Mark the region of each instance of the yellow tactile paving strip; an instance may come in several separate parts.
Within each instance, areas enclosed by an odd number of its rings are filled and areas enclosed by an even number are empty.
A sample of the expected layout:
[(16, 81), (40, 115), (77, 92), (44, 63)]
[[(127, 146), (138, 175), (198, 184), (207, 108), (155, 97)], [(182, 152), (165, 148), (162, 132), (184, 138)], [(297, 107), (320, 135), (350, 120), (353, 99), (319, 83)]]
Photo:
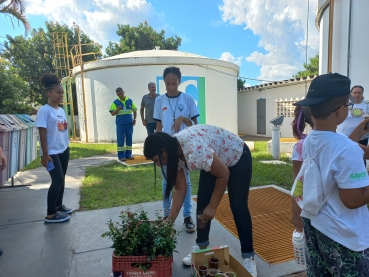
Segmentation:
[(152, 161), (150, 160), (146, 160), (146, 158), (147, 157), (139, 155), (141, 156), (134, 156), (135, 159), (133, 160), (128, 160), (128, 159), (122, 163), (125, 163), (129, 165), (135, 165), (147, 163), (152, 163)]
[[(268, 263), (275, 264), (295, 259), (291, 240), (294, 227), (290, 222), (291, 208), (291, 197), (287, 194), (271, 187), (265, 188), (250, 190), (249, 201), (249, 207), (252, 218), (253, 228), (253, 241), (255, 252)], [(224, 194), (216, 213), (215, 218), (227, 229), (238, 238), (238, 234), (235, 225), (229, 204), (228, 194)]]

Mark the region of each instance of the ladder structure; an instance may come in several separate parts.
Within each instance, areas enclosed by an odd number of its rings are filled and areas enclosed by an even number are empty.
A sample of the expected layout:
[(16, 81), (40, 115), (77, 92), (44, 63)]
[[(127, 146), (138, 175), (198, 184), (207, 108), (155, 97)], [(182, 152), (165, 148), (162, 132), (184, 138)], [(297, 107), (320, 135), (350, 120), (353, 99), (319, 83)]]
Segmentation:
[(76, 138), (76, 125), (74, 115), (74, 105), (73, 101), (72, 84), (76, 81), (70, 76), (71, 74), (70, 57), (68, 49), (68, 38), (66, 32), (53, 32), (54, 61), (54, 65), (56, 70), (57, 75), (62, 79), (62, 84), (64, 91), (63, 108), (68, 118), (69, 112), (71, 116), (70, 118), (68, 132), (72, 131), (71, 132), (71, 137)]
[(77, 28), (78, 40), (78, 44), (69, 46), (68, 43), (68, 36), (67, 32), (53, 32), (54, 62), (54, 66), (59, 77), (62, 78), (62, 85), (64, 89), (64, 96), (63, 105), (66, 115), (71, 114), (70, 128), (71, 132), (71, 135), (75, 140), (76, 136), (76, 125), (74, 115), (74, 108), (72, 88), (73, 83), (75, 83), (75, 78), (71, 76), (72, 69), (78, 66), (81, 66), (81, 73), (82, 91), (83, 99), (78, 104), (78, 112), (80, 124), (78, 125), (85, 130), (86, 136), (86, 142), (88, 142), (88, 134), (86, 116), (85, 91), (84, 84), (83, 65), (87, 62), (82, 61), (84, 56), (93, 55), (95, 60), (102, 55), (101, 49), (97, 52), (82, 53), (82, 46), (98, 44), (94, 42), (86, 44), (81, 44), (80, 29), (77, 24), (72, 27)]

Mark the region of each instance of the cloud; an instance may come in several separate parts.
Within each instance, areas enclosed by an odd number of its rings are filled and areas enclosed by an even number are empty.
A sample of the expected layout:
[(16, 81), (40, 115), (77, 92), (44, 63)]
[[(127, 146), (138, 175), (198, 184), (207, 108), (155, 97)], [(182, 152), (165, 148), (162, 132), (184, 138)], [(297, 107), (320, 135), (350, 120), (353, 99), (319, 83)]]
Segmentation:
[(218, 59), (221, 60), (231, 62), (237, 64), (239, 66), (241, 66), (241, 62), (243, 58), (243, 56), (238, 57), (236, 58), (229, 52), (224, 52), (220, 55), (222, 56)]
[[(243, 25), (260, 38), (258, 44), (264, 51), (255, 51), (250, 55), (246, 57), (246, 61), (255, 63), (261, 67), (258, 78), (268, 80), (279, 80), (289, 78), (299, 70), (303, 69), (303, 63), (305, 62), (306, 44), (306, 22), (308, 9), (306, 0), (281, 0), (277, 1), (273, 0), (223, 0), (223, 4), (219, 6), (224, 22), (228, 22), (235, 25)], [(315, 27), (315, 11), (317, 0), (310, 0), (310, 4), (308, 26), (309, 28), (308, 55), (313, 56), (319, 52), (319, 33)]]
[(151, 26), (155, 26), (159, 29), (164, 28), (165, 24), (164, 20), (165, 15), (157, 12), (153, 6), (145, 0), (94, 0), (90, 1), (80, 0), (65, 0), (61, 1), (51, 0), (32, 0), (27, 5), (27, 14), (34, 15), (42, 15), (51, 21), (57, 21), (72, 26), (74, 21), (92, 40), (106, 46), (109, 40), (118, 41), (120, 37), (116, 36), (117, 24), (123, 24), (138, 25), (146, 20)]

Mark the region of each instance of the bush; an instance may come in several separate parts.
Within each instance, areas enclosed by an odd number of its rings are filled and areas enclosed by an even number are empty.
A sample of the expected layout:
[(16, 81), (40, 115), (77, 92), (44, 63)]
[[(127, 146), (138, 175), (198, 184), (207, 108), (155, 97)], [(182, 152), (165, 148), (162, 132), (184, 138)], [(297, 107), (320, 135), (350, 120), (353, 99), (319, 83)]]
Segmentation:
[(112, 239), (113, 243), (112, 248), (115, 248), (115, 256), (147, 256), (149, 261), (158, 256), (171, 257), (177, 244), (177, 237), (179, 233), (173, 227), (171, 222), (163, 221), (159, 214), (156, 214), (156, 220), (150, 221), (147, 214), (142, 208), (134, 212), (127, 210), (120, 213), (121, 222), (113, 223), (111, 219), (108, 223), (109, 231), (102, 234), (102, 237), (108, 237)]

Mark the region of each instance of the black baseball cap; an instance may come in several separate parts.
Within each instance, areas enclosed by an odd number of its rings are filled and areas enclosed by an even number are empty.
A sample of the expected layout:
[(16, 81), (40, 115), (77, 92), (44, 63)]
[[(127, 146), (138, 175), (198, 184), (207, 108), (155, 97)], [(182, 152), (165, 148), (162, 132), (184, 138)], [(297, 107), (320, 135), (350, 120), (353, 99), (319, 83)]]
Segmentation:
[(116, 88), (116, 93), (119, 92), (121, 92), (122, 91), (123, 93), (123, 89), (121, 87), (117, 87), (119, 88)]
[(337, 73), (329, 73), (327, 74), (320, 75), (313, 79), (309, 87), (308, 94), (307, 92), (306, 98), (294, 104), (296, 106), (312, 106), (320, 103), (331, 98), (350, 94), (350, 86), (351, 82), (349, 78), (345, 76), (341, 75)]

